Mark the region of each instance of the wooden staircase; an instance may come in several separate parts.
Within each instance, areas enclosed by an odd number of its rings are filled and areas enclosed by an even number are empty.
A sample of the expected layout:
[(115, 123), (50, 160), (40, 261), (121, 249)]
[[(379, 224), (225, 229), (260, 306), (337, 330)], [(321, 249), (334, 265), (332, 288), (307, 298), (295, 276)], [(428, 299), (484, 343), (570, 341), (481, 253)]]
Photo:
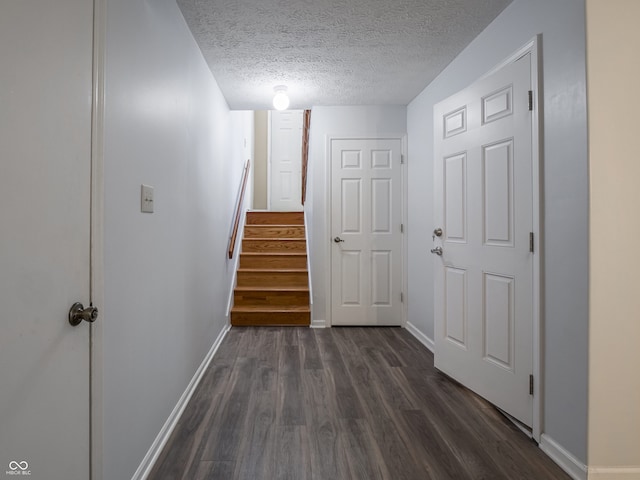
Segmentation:
[(302, 212), (248, 212), (245, 226), (234, 297), (234, 305), (231, 311), (231, 325), (236, 326), (310, 326), (310, 306), (304, 217)]

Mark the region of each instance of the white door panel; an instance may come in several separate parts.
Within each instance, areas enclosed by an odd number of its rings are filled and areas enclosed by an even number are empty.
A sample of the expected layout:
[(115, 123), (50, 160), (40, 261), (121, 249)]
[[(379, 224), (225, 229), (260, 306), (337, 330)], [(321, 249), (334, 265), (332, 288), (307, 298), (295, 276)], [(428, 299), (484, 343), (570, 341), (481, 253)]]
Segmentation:
[(271, 112), (271, 173), (270, 210), (279, 211), (297, 211), (302, 210), (301, 197), (301, 168), (303, 111), (275, 111)]
[(441, 246), (444, 254), (436, 260), (435, 313), (435, 366), (453, 377), (527, 425), (532, 425), (533, 402), (529, 392), (529, 377), (533, 370), (533, 255), (529, 250), (529, 235), (533, 230), (532, 121), (528, 106), (528, 92), (530, 88), (530, 56), (527, 55), (437, 105), (435, 109), (435, 226), (443, 229), (443, 236), (434, 240), (435, 246)]
[(332, 139), (330, 148), (332, 176), (331, 208), (332, 216), (332, 236), (343, 241), (332, 243), (332, 325), (401, 325), (401, 304), (402, 238), (400, 230), (401, 222), (401, 139)]
[(0, 472), (46, 480), (85, 480), (89, 478), (90, 445), (89, 364), (89, 324), (71, 327), (66, 317), (73, 302), (89, 303), (90, 267), (90, 197), (92, 58), (92, 1), (62, 0), (50, 2), (27, 1), (3, 2), (0, 8), (0, 58), (4, 59), (0, 73), (0, 455)]

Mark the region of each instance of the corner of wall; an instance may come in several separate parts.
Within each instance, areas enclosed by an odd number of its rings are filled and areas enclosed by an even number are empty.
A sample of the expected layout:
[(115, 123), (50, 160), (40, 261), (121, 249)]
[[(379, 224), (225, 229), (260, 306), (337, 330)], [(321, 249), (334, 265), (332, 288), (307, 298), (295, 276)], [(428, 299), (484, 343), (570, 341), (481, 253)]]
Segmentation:
[(435, 349), (435, 345), (434, 341), (426, 335), (420, 330), (410, 322), (408, 321), (405, 327), (409, 333), (410, 333), (431, 352), (434, 353)]
[(581, 462), (567, 450), (546, 434), (542, 434), (539, 448), (544, 452), (574, 480), (587, 480), (587, 468), (585, 464)]

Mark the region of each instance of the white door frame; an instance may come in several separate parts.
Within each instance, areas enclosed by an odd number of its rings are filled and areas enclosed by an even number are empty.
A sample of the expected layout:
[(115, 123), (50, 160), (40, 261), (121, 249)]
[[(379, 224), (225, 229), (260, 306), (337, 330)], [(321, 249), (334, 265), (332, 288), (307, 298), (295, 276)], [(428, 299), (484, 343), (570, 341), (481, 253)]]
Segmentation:
[(397, 134), (399, 133), (375, 134), (360, 135), (328, 134), (325, 137), (325, 153), (324, 157), (327, 167), (325, 181), (325, 226), (326, 236), (324, 240), (325, 264), (325, 288), (326, 296), (325, 315), (325, 327), (332, 327), (332, 290), (331, 286), (332, 268), (332, 237), (331, 233), (332, 217), (331, 203), (332, 199), (332, 177), (331, 144), (332, 140), (369, 140), (386, 139), (401, 140), (402, 165), (401, 172), (401, 222), (405, 226), (402, 240), (401, 265), (402, 290), (404, 299), (401, 308), (402, 316), (400, 326), (405, 329), (408, 316), (407, 311), (408, 304), (407, 299), (408, 270), (407, 265), (408, 238), (407, 231), (407, 182), (407, 133)]
[(532, 265), (533, 273), (533, 365), (534, 386), (531, 436), (540, 443), (544, 420), (544, 404), (543, 400), (544, 392), (544, 374), (543, 359), (544, 343), (542, 335), (543, 329), (543, 315), (541, 307), (542, 277), (543, 242), (541, 242), (544, 232), (541, 215), (542, 189), (542, 165), (543, 141), (541, 137), (543, 117), (541, 113), (543, 93), (542, 88), (542, 63), (541, 52), (539, 47), (542, 36), (539, 34), (482, 76), (479, 80), (489, 76), (526, 55), (530, 53), (531, 69), (531, 88), (533, 92), (532, 129), (532, 191), (534, 246)]
[(267, 111), (267, 197), (266, 210), (270, 210), (271, 206), (271, 194), (272, 196), (271, 188), (272, 170), (271, 172), (272, 160), (272, 153), (271, 155), (272, 147), (272, 110)]
[(542, 203), (542, 159), (543, 147), (541, 135), (543, 117), (541, 113), (543, 93), (542, 88), (542, 64), (541, 51), (539, 47), (541, 40), (541, 34), (539, 34), (486, 74), (490, 75), (506, 65), (514, 62), (525, 55), (530, 54), (531, 68), (531, 88), (533, 92), (532, 107), (532, 181), (533, 229), (534, 233), (533, 258), (533, 371), (534, 380), (533, 382), (534, 392), (533, 398), (532, 437), (540, 443), (544, 422), (543, 381), (544, 377), (543, 358), (544, 343), (542, 338), (543, 324), (541, 305), (542, 278), (541, 271), (543, 252), (542, 248), (543, 226), (540, 212)]
[(92, 105), (91, 159), (90, 228), (90, 300), (99, 310), (99, 317), (90, 327), (90, 480), (102, 480), (103, 446), (102, 438), (103, 428), (103, 324), (106, 317), (104, 308), (104, 123), (105, 101), (105, 62), (106, 40), (106, 0), (94, 0), (93, 37), (93, 66)]

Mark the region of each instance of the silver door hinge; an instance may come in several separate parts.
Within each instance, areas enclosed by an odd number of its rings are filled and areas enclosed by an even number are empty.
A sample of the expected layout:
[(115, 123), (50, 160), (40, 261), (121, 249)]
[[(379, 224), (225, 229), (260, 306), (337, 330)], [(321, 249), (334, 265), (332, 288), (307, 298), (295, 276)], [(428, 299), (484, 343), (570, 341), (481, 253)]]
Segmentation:
[(404, 226), (402, 223), (400, 226), (400, 232), (403, 233), (404, 233)]
[(535, 376), (531, 375), (529, 377), (529, 395), (533, 395), (534, 393), (534, 377)]
[(403, 164), (405, 163), (404, 157), (405, 156), (401, 154), (400, 159), (401, 160), (400, 163)]
[(533, 111), (533, 92), (534, 91), (530, 90), (528, 92), (528, 107), (529, 111)]
[(401, 291), (400, 296), (400, 300), (402, 304), (404, 300), (403, 299), (403, 294)]
[(534, 251), (534, 233), (532, 232), (530, 232), (529, 237), (529, 250), (532, 254)]

